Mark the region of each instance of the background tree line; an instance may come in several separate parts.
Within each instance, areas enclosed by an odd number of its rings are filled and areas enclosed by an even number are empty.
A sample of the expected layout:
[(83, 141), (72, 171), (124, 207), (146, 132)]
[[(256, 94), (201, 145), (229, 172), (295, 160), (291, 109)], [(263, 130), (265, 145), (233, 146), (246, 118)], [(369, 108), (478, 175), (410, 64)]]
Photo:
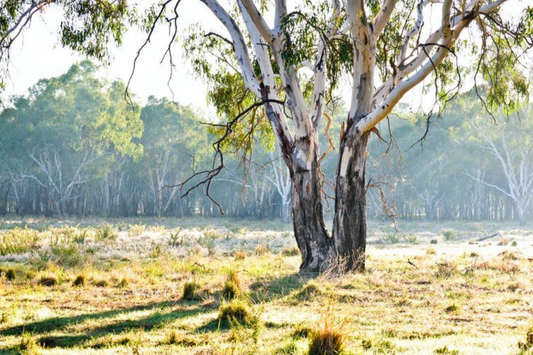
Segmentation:
[[(86, 60), (59, 77), (41, 80), (23, 96), (13, 97), (0, 114), (0, 214), (15, 213), (20, 215), (129, 217), (134, 216), (220, 216), (219, 211), (200, 188), (183, 197), (179, 185), (195, 173), (211, 166), (213, 157), (212, 142), (216, 140), (217, 130), (207, 125), (199, 126), (198, 121), (208, 121), (197, 111), (162, 98), (150, 97), (144, 107), (126, 102), (123, 82), (110, 82), (97, 76), (97, 67)], [(429, 121), (430, 129), (422, 141), (417, 141), (425, 135), (428, 122), (425, 115), (401, 112), (399, 121), (383, 122), (370, 141), (368, 167), (369, 217), (385, 218), (387, 214), (403, 219), (456, 220), (515, 220), (525, 223), (533, 218), (533, 118), (530, 106), (525, 106), (512, 116), (489, 117), (474, 93), (465, 93), (448, 105), (441, 118)], [(258, 129), (261, 139), (251, 139), (249, 144), (264, 145), (242, 161), (230, 146), (225, 147), (225, 170), (213, 182), (210, 193), (221, 205), (226, 216), (290, 219), (290, 177), (271, 141)], [(322, 146), (338, 146), (341, 118), (347, 113), (337, 109), (329, 128), (322, 122)], [(331, 150), (321, 163), (325, 178), (324, 192), (330, 194), (336, 169), (336, 150)], [(186, 187), (193, 186), (197, 180), (191, 180)]]

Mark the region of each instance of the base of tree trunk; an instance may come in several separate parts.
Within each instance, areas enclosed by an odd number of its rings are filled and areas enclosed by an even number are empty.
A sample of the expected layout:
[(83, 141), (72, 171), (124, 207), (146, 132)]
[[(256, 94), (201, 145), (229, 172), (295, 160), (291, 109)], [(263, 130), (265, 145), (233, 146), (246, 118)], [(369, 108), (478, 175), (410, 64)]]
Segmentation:
[(368, 140), (368, 135), (355, 135), (349, 143), (345, 141), (340, 148), (340, 157), (337, 175), (335, 201), (335, 214), (333, 224), (333, 235), (335, 243), (336, 265), (339, 273), (365, 270), (366, 236), (367, 232), (366, 217), (366, 191), (367, 187), (365, 182), (366, 164), (366, 148)]

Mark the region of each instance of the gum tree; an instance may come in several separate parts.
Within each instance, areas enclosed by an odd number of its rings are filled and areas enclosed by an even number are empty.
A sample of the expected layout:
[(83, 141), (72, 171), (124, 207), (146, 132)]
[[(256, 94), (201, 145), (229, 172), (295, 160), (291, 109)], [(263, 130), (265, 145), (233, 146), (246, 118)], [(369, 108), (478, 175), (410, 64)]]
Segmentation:
[[(299, 5), (283, 0), (274, 0), (267, 11), (268, 2), (238, 0), (228, 7), (217, 0), (200, 0), (224, 27), (226, 33), (195, 34), (201, 46), (189, 41), (190, 56), (200, 74), (212, 82), (210, 96), (215, 105), (230, 113), (238, 103), (253, 102), (251, 107), (262, 106), (291, 177), (292, 189), (292, 212), (295, 236), (302, 255), (301, 272), (314, 272), (334, 268), (340, 271), (361, 270), (365, 268), (366, 226), (366, 159), (369, 136), (409, 91), (429, 77), (435, 85), (436, 100), (446, 101), (449, 97), (447, 89), (460, 81), (455, 63), (463, 48), (474, 65), (476, 82), (485, 81), (490, 85), (488, 104), (508, 104), (509, 93), (523, 90), (518, 76), (504, 75), (495, 80), (494, 71), (504, 73), (521, 61), (521, 50), (532, 45), (531, 35), (533, 11), (527, 8), (520, 19), (507, 23), (498, 12), (511, 4), (511, 0), (421, 0), (341, 0), (304, 1)], [(2, 59), (21, 24), (41, 7), (54, 3), (73, 11), (67, 14), (73, 26), (62, 27), (62, 43), (92, 55), (101, 55), (112, 34), (119, 39), (129, 11), (125, 0), (15, 1), (9, 0), (0, 20)], [(336, 179), (333, 230), (328, 233), (323, 218), (323, 177), (320, 167), (322, 156), (319, 143), (319, 129), (328, 101), (344, 76), (350, 83), (349, 113), (341, 128)], [(179, 18), (179, 0), (156, 2), (140, 23), (147, 31), (149, 40), (157, 23), (169, 24), (172, 31)], [(223, 156), (217, 150), (220, 167), (207, 173), (207, 182), (223, 168)], [(469, 27), (474, 39), (463, 45), (460, 37)], [(245, 115), (238, 114), (227, 123), (227, 132)], [(211, 61), (204, 60), (208, 51), (217, 54)], [(234, 88), (244, 87), (244, 93)], [(521, 49), (514, 53), (510, 47)]]
[[(509, 41), (514, 45), (531, 46), (531, 10), (525, 11), (523, 20), (518, 24), (506, 23), (498, 13), (507, 1), (395, 1), (323, 1), (314, 5), (308, 3), (290, 11), (286, 0), (276, 0), (270, 14), (274, 21), (267, 22), (262, 10), (251, 0), (238, 0), (235, 9), (225, 9), (218, 0), (201, 0), (225, 27), (230, 37), (221, 40), (229, 44), (229, 51), (236, 56), (231, 65), (240, 75), (249, 92), (264, 103), (265, 111), (291, 176), (292, 188), (292, 211), (295, 236), (302, 255), (301, 271), (321, 271), (329, 267), (347, 270), (364, 269), (366, 240), (366, 160), (368, 140), (371, 132), (377, 132), (376, 126), (389, 115), (402, 97), (428, 77), (434, 75), (437, 99), (447, 100), (447, 85), (458, 79), (454, 63), (459, 53), (460, 35), (473, 24), (481, 41), (467, 44), (477, 62), (476, 79), (491, 77), (494, 67), (503, 72), (516, 64), (520, 57), (506, 54), (511, 52)], [(323, 216), (323, 176), (320, 169), (319, 127), (332, 89), (337, 86), (341, 75), (348, 75), (351, 82), (350, 107), (348, 116), (342, 125), (335, 188), (335, 203), (332, 235), (326, 229)], [(491, 102), (506, 101), (510, 92), (523, 90), (517, 76), (492, 83)], [(208, 79), (227, 78), (220, 69), (217, 73), (196, 55), (197, 67)], [(212, 41), (205, 41), (202, 50), (216, 49), (222, 66), (227, 57)], [(434, 28), (424, 26), (430, 12), (440, 14), (430, 20), (439, 24)], [(223, 86), (219, 80), (212, 91), (215, 95)]]

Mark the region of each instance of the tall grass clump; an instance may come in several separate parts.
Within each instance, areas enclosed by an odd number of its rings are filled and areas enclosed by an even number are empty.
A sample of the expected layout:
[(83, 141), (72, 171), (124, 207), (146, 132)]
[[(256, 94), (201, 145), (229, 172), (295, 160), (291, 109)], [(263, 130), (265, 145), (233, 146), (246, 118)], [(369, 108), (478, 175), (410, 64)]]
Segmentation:
[(247, 302), (243, 300), (239, 299), (235, 299), (228, 302), (223, 301), (219, 308), (219, 313), (217, 319), (219, 323), (219, 326), (230, 326), (235, 327), (237, 323), (243, 325), (254, 327), (259, 327), (259, 314), (254, 313)]
[(450, 229), (446, 229), (448, 230), (442, 230), (441, 234), (442, 233), (444, 240), (448, 241), (452, 241), (456, 240), (458, 236), (458, 232), (454, 230)]
[(5, 278), (9, 281), (14, 281), (16, 278), (16, 270), (12, 268), (9, 268), (5, 273)]
[(100, 225), (100, 226), (96, 231), (96, 239), (102, 241), (112, 241), (117, 239), (118, 237), (118, 232), (112, 225), (107, 223), (104, 223)]
[(183, 294), (182, 299), (189, 300), (193, 300), (198, 298), (198, 296), (197, 292), (200, 286), (199, 283), (195, 280), (189, 280), (184, 284), (183, 289)]
[(179, 226), (172, 231), (169, 232), (168, 241), (168, 245), (171, 247), (178, 247), (182, 245), (183, 245), (183, 239), (180, 235), (181, 228), (180, 230)]
[(82, 254), (80, 252), (77, 245), (72, 243), (68, 245), (55, 245), (51, 246), (51, 251), (52, 259), (59, 265), (70, 268), (75, 267), (81, 264), (83, 260)]
[(73, 243), (80, 244), (85, 244), (86, 240), (88, 237), (88, 229), (80, 229), (78, 225), (77, 227), (65, 225), (58, 228), (50, 227), (47, 229), (50, 234), (50, 244), (53, 245), (69, 244)]
[(75, 279), (72, 284), (74, 286), (81, 287), (85, 286), (86, 282), (86, 278), (85, 275), (81, 274), (75, 278)]
[(35, 248), (39, 239), (39, 233), (34, 230), (26, 228), (21, 228), (17, 227), (13, 229), (5, 232), (0, 232), (0, 256), (3, 256), (11, 254), (19, 255), (20, 254), (24, 254), (28, 252), (33, 248)]
[(231, 300), (239, 296), (242, 292), (242, 288), (243, 288), (239, 273), (234, 270), (230, 270), (226, 276), (226, 279), (222, 291), (222, 297), (226, 300)]
[(146, 226), (143, 224), (134, 224), (128, 226), (128, 234), (135, 237), (138, 236), (142, 235), (145, 231), (146, 230)]
[(319, 326), (312, 331), (309, 335), (309, 348), (308, 355), (333, 355), (340, 354), (344, 348), (344, 343), (347, 337), (344, 327), (348, 321), (345, 320), (339, 324), (333, 317), (333, 311), (329, 306), (323, 317), (322, 326)]

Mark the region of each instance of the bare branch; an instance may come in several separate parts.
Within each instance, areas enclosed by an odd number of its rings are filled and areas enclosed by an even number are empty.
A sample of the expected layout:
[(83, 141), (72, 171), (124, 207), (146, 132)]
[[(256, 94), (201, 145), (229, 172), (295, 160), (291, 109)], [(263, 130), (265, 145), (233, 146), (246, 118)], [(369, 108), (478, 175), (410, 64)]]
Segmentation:
[(230, 121), (225, 125), (214, 124), (213, 126), (218, 127), (225, 126), (225, 132), (213, 145), (215, 152), (213, 159), (213, 168), (209, 170), (205, 170), (197, 172), (178, 185), (166, 185), (161, 188), (173, 188), (178, 187), (182, 189), (195, 178), (200, 176), (204, 176), (203, 180), (195, 184), (184, 192), (181, 197), (183, 198), (188, 196), (192, 191), (201, 186), (206, 186), (206, 196), (218, 207), (221, 214), (224, 214), (222, 207), (210, 194), (210, 189), (213, 179), (218, 176), (225, 167), (224, 160), (224, 154), (222, 148), (222, 144), (231, 134), (236, 123), (256, 108), (269, 103), (285, 104), (284, 102), (279, 100), (263, 100), (253, 104)]
[[(132, 70), (127, 82), (125, 93), (126, 100), (131, 104), (133, 104), (129, 91), (130, 85), (136, 70), (138, 60), (143, 50), (151, 41), (152, 36), (157, 24), (162, 18), (168, 4), (174, 0), (168, 0), (161, 5), (160, 10), (153, 22), (149, 30), (145, 41), (136, 53), (133, 63)], [(178, 2), (182, 0), (178, 0)]]

